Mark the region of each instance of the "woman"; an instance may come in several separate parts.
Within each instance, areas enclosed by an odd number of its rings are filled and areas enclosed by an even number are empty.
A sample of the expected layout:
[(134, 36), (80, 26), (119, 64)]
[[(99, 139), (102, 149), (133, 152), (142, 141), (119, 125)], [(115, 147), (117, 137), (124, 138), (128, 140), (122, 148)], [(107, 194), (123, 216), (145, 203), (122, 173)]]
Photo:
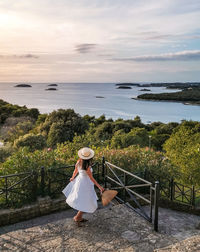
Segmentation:
[[(77, 215), (73, 218), (76, 223), (80, 226), (80, 222), (87, 221), (82, 218), (83, 212), (92, 213), (98, 208), (97, 201), (98, 198), (94, 189), (94, 185), (96, 185), (102, 193), (105, 189), (99, 185), (97, 181), (93, 178), (91, 165), (92, 163), (92, 159), (94, 156), (94, 152), (91, 148), (84, 147), (78, 151), (79, 160), (76, 162), (75, 169), (71, 178), (70, 179), (70, 183), (64, 188), (63, 192), (67, 199), (66, 200), (67, 204), (78, 211)], [(77, 173), (79, 175), (76, 177)]]

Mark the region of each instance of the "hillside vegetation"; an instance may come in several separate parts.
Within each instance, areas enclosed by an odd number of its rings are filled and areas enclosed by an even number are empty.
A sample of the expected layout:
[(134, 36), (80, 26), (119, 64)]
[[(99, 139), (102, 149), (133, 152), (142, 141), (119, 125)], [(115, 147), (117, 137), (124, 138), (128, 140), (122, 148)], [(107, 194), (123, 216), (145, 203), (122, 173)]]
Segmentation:
[[(108, 119), (103, 115), (98, 118), (89, 115), (81, 116), (71, 109), (60, 109), (49, 114), (39, 114), (38, 110), (9, 104), (1, 100), (0, 109), (0, 118), (4, 118), (1, 122), (0, 133), (1, 131), (0, 140), (4, 142), (4, 147), (0, 148), (0, 173), (3, 174), (22, 172), (29, 170), (38, 170), (41, 166), (50, 167), (57, 167), (64, 164), (74, 164), (78, 158), (77, 152), (81, 147), (86, 146), (93, 148), (95, 151), (95, 160), (100, 162), (103, 154), (107, 160), (117, 165), (133, 172), (143, 171), (146, 167), (156, 174), (159, 174), (165, 177), (175, 176), (179, 181), (189, 185), (195, 185), (200, 186), (200, 172), (199, 168), (200, 158), (200, 123), (192, 121), (182, 121), (180, 124), (175, 122), (166, 123), (156, 122), (149, 124), (143, 124), (141, 120), (138, 116), (131, 120), (127, 120), (119, 119), (115, 121)], [(10, 109), (4, 111), (5, 106)]]

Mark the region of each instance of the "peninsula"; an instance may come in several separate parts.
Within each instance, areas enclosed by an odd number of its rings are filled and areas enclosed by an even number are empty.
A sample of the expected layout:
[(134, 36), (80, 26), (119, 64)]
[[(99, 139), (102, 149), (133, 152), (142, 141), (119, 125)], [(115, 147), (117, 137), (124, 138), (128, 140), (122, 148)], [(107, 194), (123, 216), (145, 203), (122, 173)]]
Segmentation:
[[(171, 93), (157, 93), (159, 94), (149, 93), (142, 94), (138, 96), (137, 95), (137, 99), (149, 100), (162, 101), (173, 101), (182, 102), (185, 104), (189, 104), (200, 105), (200, 87), (190, 87), (177, 92)], [(136, 98), (131, 98), (134, 99)]]

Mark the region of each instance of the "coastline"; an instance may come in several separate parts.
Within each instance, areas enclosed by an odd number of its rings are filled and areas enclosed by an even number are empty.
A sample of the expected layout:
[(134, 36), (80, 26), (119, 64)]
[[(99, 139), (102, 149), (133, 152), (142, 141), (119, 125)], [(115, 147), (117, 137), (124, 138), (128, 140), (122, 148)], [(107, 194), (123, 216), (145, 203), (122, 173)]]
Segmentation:
[(183, 105), (187, 105), (200, 106), (200, 103), (196, 103), (191, 101), (186, 101), (170, 100), (166, 100), (150, 99), (134, 98), (130, 98), (134, 100), (144, 101), (149, 102), (147, 101), (156, 102), (162, 102), (177, 103), (182, 103)]
[[(82, 116), (87, 114), (91, 116), (99, 117), (104, 114), (106, 118), (112, 118), (114, 121), (120, 118), (127, 120), (134, 118), (135, 116), (139, 116), (143, 122), (154, 121), (160, 121), (164, 123), (173, 121), (180, 122), (182, 119), (199, 121), (199, 106), (183, 106), (183, 102), (171, 101), (167, 103), (163, 103), (153, 100), (154, 102), (144, 103), (144, 99), (136, 101), (130, 99), (141, 94), (139, 86), (131, 89), (116, 89), (114, 84), (84, 84), (84, 89), (82, 83), (78, 84), (59, 84), (59, 90), (55, 92), (48, 92), (43, 89), (48, 84), (40, 84), (32, 85), (31, 89), (22, 88), (22, 89), (13, 88), (13, 85), (0, 85), (0, 98), (12, 104), (17, 104), (21, 106), (27, 106), (27, 108), (37, 108), (42, 114), (54, 112), (54, 110), (71, 108), (73, 109)], [(165, 92), (165, 88), (158, 87), (154, 87), (151, 92), (160, 93)], [(96, 96), (106, 97), (104, 99), (96, 98)], [(193, 105), (197, 104), (189, 104)]]

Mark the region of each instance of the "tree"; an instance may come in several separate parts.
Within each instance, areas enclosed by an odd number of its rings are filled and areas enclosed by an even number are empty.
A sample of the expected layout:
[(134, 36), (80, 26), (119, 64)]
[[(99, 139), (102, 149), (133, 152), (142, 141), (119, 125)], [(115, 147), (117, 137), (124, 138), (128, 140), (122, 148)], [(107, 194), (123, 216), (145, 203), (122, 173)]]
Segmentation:
[(104, 141), (105, 140), (110, 139), (112, 138), (113, 124), (112, 122), (104, 122), (98, 126), (95, 133), (95, 137), (100, 140)]
[(122, 130), (117, 131), (114, 135), (111, 140), (111, 147), (116, 148), (125, 148), (132, 145), (138, 145), (142, 147), (147, 146), (148, 144), (148, 132), (143, 128), (134, 128), (128, 133), (126, 133)]
[(166, 155), (177, 168), (177, 170), (181, 175), (182, 181), (185, 183), (192, 185), (192, 184), (200, 186), (200, 171), (199, 167), (200, 161), (200, 123), (191, 121), (184, 121), (181, 125), (176, 128), (173, 133), (164, 145), (164, 150), (166, 151)]
[(85, 131), (88, 127), (88, 122), (79, 115), (79, 114), (75, 113), (73, 109), (66, 109), (68, 110), (61, 109), (57, 110), (59, 111), (54, 111), (47, 116), (44, 123), (42, 124), (40, 128), (40, 132), (47, 137), (47, 142), (49, 146), (54, 147), (55, 147), (57, 143), (62, 143), (66, 141), (72, 141), (75, 134), (79, 135), (84, 133)]

